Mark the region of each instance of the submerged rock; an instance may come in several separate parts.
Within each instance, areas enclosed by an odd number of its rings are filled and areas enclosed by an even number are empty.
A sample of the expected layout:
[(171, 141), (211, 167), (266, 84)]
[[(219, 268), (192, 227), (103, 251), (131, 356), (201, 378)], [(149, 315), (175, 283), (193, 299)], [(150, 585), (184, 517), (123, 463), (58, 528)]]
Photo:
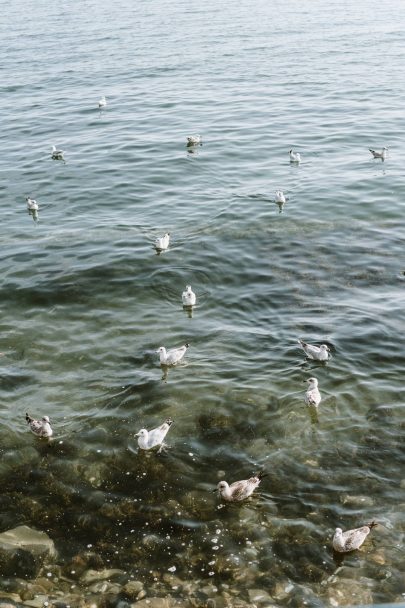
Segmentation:
[(249, 589), (248, 592), (250, 602), (261, 605), (265, 604), (267, 606), (272, 603), (271, 602), (272, 598), (270, 596), (265, 590), (259, 589)]
[(341, 606), (366, 605), (373, 603), (373, 596), (371, 590), (373, 583), (372, 579), (366, 579), (362, 577), (358, 580), (343, 578), (333, 577), (333, 580), (328, 585), (326, 596), (330, 605), (334, 607)]
[(125, 574), (123, 570), (117, 569), (111, 569), (95, 570), (89, 569), (81, 576), (80, 581), (82, 584), (87, 585), (100, 581), (106, 580), (110, 581), (111, 578), (121, 577)]
[(25, 578), (32, 578), (36, 576), (45, 561), (56, 557), (56, 550), (53, 542), (48, 535), (44, 532), (33, 529), (23, 525), (7, 531), (0, 534), (0, 570), (3, 576), (17, 576)]
[(138, 596), (141, 591), (143, 591), (143, 583), (140, 581), (128, 581), (130, 582), (126, 583), (122, 589), (122, 593), (127, 597), (132, 600), (134, 600), (138, 599)]

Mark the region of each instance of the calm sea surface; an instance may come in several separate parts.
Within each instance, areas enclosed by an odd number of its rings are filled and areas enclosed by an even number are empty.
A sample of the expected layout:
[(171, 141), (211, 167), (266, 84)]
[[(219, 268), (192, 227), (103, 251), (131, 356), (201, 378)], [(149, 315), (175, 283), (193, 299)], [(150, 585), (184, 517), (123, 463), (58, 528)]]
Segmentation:
[[(2, 11), (0, 62), (1, 152), (0, 447), (0, 532), (24, 524), (47, 532), (58, 550), (49, 598), (65, 585), (99, 603), (103, 594), (89, 589), (72, 564), (91, 553), (97, 567), (121, 570), (120, 582), (142, 581), (148, 597), (171, 596), (204, 605), (290, 606), (400, 601), (404, 594), (405, 464), (404, 440), (405, 216), (404, 133), (405, 72), (404, 51), (405, 5), (402, 0), (213, 2), (146, 0), (31, 2), (17, 0)], [(334, 529), (360, 526), (374, 519), (380, 523), (361, 551), (337, 563), (330, 548)], [(241, 505), (223, 505), (212, 492), (219, 480), (241, 480), (260, 470), (268, 472), (255, 496)], [(139, 452), (135, 432), (161, 424), (168, 416), (175, 420), (166, 439), (171, 448), (159, 455)], [(51, 418), (55, 436), (50, 446), (29, 433), (24, 413)], [(183, 363), (166, 371), (160, 367), (156, 348), (181, 346), (191, 343)], [(297, 339), (330, 346), (333, 358), (326, 364), (307, 361)], [(304, 405), (305, 379), (317, 376), (323, 399), (317, 415)], [(187, 283), (193, 286), (198, 301), (192, 312), (183, 309), (180, 296)], [(18, 571), (0, 577), (0, 590), (20, 592)], [(171, 234), (170, 249), (158, 256), (152, 244), (167, 231)], [(26, 209), (25, 196), (31, 195), (41, 205), (36, 222)], [(389, 147), (387, 161), (373, 160), (367, 148)], [(196, 132), (203, 135), (203, 145), (188, 150), (185, 137)], [(66, 163), (51, 160), (51, 145), (65, 149)], [(276, 189), (284, 190), (288, 201), (281, 209), (273, 202)], [(301, 165), (289, 164), (289, 149), (301, 152)], [(96, 102), (106, 94), (108, 106), (100, 113)]]

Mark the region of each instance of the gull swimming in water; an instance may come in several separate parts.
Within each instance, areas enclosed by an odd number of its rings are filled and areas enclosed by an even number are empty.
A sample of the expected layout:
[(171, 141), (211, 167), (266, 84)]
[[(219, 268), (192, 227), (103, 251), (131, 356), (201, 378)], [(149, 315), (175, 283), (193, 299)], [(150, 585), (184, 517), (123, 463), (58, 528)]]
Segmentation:
[(163, 424), (156, 428), (149, 431), (145, 429), (141, 429), (135, 436), (138, 437), (138, 444), (140, 448), (144, 450), (148, 450), (160, 445), (159, 453), (161, 451), (164, 445), (163, 441), (171, 426), (173, 422), (172, 418), (168, 418)]
[(105, 96), (102, 96), (98, 102), (98, 107), (101, 109), (105, 107), (106, 107), (107, 103), (106, 98)]
[(161, 365), (174, 365), (181, 361), (190, 345), (186, 343), (186, 344), (178, 348), (172, 349), (166, 351), (166, 348), (162, 346), (156, 351), (160, 357), (160, 361)]
[(28, 210), (31, 211), (38, 211), (39, 207), (37, 202), (29, 197), (26, 197), (27, 207)]
[(341, 528), (336, 528), (332, 543), (334, 550), (340, 553), (349, 552), (360, 548), (373, 527), (379, 525), (375, 521), (361, 527), (343, 532)]
[(182, 296), (182, 300), (183, 306), (194, 306), (196, 303), (196, 296), (194, 292), (192, 290), (190, 285), (187, 285), (185, 291), (183, 291)]
[(52, 159), (57, 160), (64, 160), (64, 151), (56, 148), (55, 146), (52, 146)]
[(308, 384), (308, 388), (305, 395), (305, 401), (307, 405), (317, 407), (321, 401), (321, 395), (318, 389), (318, 381), (316, 377), (311, 377), (306, 381)]
[(226, 501), (233, 502), (241, 501), (249, 497), (259, 485), (265, 474), (262, 472), (261, 472), (248, 479), (237, 481), (230, 485), (225, 481), (220, 481), (217, 485), (216, 491), (218, 491), (222, 499)]
[(191, 146), (200, 145), (202, 142), (202, 138), (200, 135), (196, 134), (197, 135), (188, 136), (187, 139), (187, 146)]
[(286, 203), (286, 199), (284, 194), (283, 191), (279, 190), (277, 190), (275, 194), (275, 202), (279, 204), (283, 204)]
[(299, 339), (298, 342), (309, 358), (314, 360), (323, 361), (328, 360), (330, 351), (329, 347), (323, 343), (320, 347), (306, 343)]
[(383, 147), (381, 151), (381, 152), (376, 151), (372, 149), (369, 149), (369, 150), (373, 156), (374, 159), (380, 159), (383, 161), (386, 159), (388, 147)]
[(165, 233), (163, 237), (160, 237), (156, 238), (155, 243), (155, 248), (160, 251), (161, 250), (165, 250), (169, 247), (170, 237), (170, 233)]
[(48, 416), (44, 416), (41, 420), (37, 420), (33, 418), (26, 412), (26, 420), (29, 425), (31, 431), (36, 435), (40, 437), (52, 437), (53, 431), (50, 425), (50, 421)]
[(295, 163), (299, 163), (301, 160), (300, 153), (292, 151), (294, 150), (292, 148), (289, 152), (290, 160), (290, 162)]

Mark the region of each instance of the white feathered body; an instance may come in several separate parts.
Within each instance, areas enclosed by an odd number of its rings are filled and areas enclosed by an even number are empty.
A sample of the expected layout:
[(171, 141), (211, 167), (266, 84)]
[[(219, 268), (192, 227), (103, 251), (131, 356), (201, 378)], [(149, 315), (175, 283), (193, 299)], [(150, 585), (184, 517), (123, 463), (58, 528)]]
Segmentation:
[(318, 380), (315, 378), (311, 378), (307, 380), (308, 384), (308, 388), (305, 395), (305, 403), (310, 406), (314, 406), (317, 407), (321, 401), (321, 396), (320, 392), (318, 388)]
[(249, 497), (259, 485), (264, 474), (260, 473), (250, 478), (234, 482), (230, 485), (225, 481), (220, 481), (217, 486), (217, 490), (218, 490), (222, 499), (226, 501), (233, 502), (241, 501)]
[(289, 153), (290, 158), (290, 162), (292, 162), (299, 163), (301, 160), (300, 153), (297, 152), (297, 153), (292, 150), (290, 150)]
[(55, 159), (62, 159), (64, 154), (64, 151), (56, 148), (55, 146), (52, 146), (52, 158)]
[(275, 194), (275, 202), (284, 204), (286, 201), (285, 195), (284, 195), (283, 191), (279, 190), (277, 190)]
[(153, 448), (162, 444), (173, 422), (172, 418), (168, 418), (163, 424), (156, 428), (149, 431), (145, 429), (141, 429), (136, 435), (138, 438), (138, 444), (140, 448), (144, 450), (148, 450)]
[(163, 237), (158, 237), (155, 241), (155, 248), (159, 250), (165, 250), (169, 247), (170, 237), (170, 233), (165, 233)]
[(299, 343), (304, 351), (310, 359), (321, 361), (325, 361), (329, 359), (329, 350), (327, 346), (323, 344), (320, 347), (306, 343), (299, 339)]
[(160, 357), (160, 363), (163, 365), (174, 365), (181, 361), (185, 354), (190, 344), (186, 344), (178, 348), (166, 350), (162, 345), (157, 351)]
[(194, 292), (192, 290), (190, 285), (186, 286), (186, 290), (182, 292), (182, 300), (183, 306), (194, 306), (196, 303), (196, 296)]
[(30, 198), (31, 197), (26, 197), (27, 207), (28, 210), (33, 211), (37, 211), (39, 208), (38, 204), (35, 200)]
[(381, 152), (376, 151), (372, 149), (369, 149), (374, 158), (378, 159), (385, 160), (387, 155), (387, 148), (385, 147), (383, 147), (381, 151)]
[(375, 522), (371, 522), (370, 524), (343, 532), (341, 528), (336, 528), (332, 543), (335, 551), (343, 553), (344, 552), (349, 552), (360, 548), (373, 527), (377, 525)]
[(191, 146), (193, 145), (197, 145), (201, 144), (202, 138), (201, 136), (197, 134), (197, 135), (188, 136), (187, 139), (187, 145)]
[(26, 412), (26, 420), (29, 426), (31, 431), (37, 436), (45, 438), (53, 436), (53, 431), (50, 425), (50, 422), (48, 416), (44, 416), (41, 420), (37, 420), (33, 418)]

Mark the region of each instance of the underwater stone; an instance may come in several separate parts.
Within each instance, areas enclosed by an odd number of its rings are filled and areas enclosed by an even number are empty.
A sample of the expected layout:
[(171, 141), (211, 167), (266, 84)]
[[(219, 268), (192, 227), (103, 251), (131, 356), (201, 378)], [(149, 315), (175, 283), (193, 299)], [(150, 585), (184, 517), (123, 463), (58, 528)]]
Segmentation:
[(248, 590), (249, 600), (252, 602), (259, 604), (263, 604), (263, 602), (267, 606), (271, 603), (271, 599), (272, 599), (269, 594), (265, 591), (261, 589), (250, 589)]
[(371, 507), (375, 504), (373, 499), (371, 497), (367, 496), (344, 495), (341, 499), (341, 503), (344, 505), (348, 505), (360, 507)]
[(327, 594), (327, 598), (329, 602), (333, 607), (340, 606), (351, 606), (354, 604), (365, 605), (374, 603), (372, 593), (369, 587), (373, 584), (373, 580), (362, 577), (359, 580), (339, 578), (337, 578), (328, 585)]
[(56, 556), (56, 550), (53, 542), (45, 532), (36, 530), (24, 525), (7, 531), (0, 534), (0, 569), (3, 576), (15, 576), (33, 578), (39, 571), (45, 560)]
[(36, 597), (31, 600), (28, 600), (24, 602), (24, 606), (29, 606), (33, 608), (43, 608), (44, 604), (49, 600), (48, 595), (37, 595)]
[(134, 600), (138, 599), (138, 595), (143, 589), (143, 583), (140, 581), (128, 581), (130, 582), (126, 583), (122, 589), (122, 593), (130, 599), (134, 599)]
[(164, 598), (162, 597), (153, 597), (146, 599), (141, 600), (131, 605), (131, 608), (189, 608), (191, 603), (180, 600), (176, 600), (169, 596)]
[(96, 570), (88, 569), (80, 578), (81, 583), (87, 585), (96, 582), (104, 580), (108, 580), (114, 577), (125, 575), (124, 571), (119, 569), (105, 569), (100, 571)]
[(52, 608), (86, 608), (86, 603), (82, 596), (70, 594), (65, 596), (64, 596), (58, 600), (54, 600), (52, 603)]

